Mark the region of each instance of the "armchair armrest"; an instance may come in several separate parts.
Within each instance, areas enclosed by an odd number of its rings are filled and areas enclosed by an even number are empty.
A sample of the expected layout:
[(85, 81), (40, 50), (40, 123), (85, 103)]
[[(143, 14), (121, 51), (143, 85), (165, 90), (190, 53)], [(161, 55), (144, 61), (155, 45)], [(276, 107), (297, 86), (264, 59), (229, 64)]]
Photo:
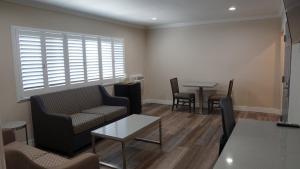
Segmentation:
[(15, 134), (13, 129), (2, 129), (3, 139), (3, 144), (6, 145), (12, 142), (16, 141), (15, 138)]
[(44, 168), (40, 166), (35, 163), (24, 154), (22, 152), (15, 150), (10, 149), (6, 149), (5, 151), (5, 155), (6, 167), (8, 169), (44, 169)]
[(99, 160), (97, 155), (90, 153), (87, 153), (83, 154), (70, 160), (71, 161), (67, 163), (62, 166), (61, 166), (57, 169), (99, 169)]
[(111, 96), (106, 90), (103, 86), (99, 86), (100, 91), (102, 95), (103, 101), (105, 105), (114, 106), (123, 106), (128, 108), (129, 104), (129, 102), (128, 98), (122, 97)]

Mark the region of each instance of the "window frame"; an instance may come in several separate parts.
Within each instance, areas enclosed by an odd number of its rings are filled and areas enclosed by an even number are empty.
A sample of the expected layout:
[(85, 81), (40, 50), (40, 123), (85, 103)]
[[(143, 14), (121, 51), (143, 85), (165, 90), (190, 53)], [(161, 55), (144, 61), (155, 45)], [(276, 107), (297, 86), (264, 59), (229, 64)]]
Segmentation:
[[(61, 31), (35, 28), (19, 26), (11, 25), (11, 35), (13, 55), (16, 86), (17, 102), (28, 100), (31, 96), (71, 89), (89, 86), (98, 85), (102, 85), (106, 86), (114, 84), (119, 82), (123, 80), (127, 77), (126, 60), (125, 51), (125, 42), (124, 38), (109, 37), (105, 36), (80, 33)], [(23, 86), (22, 74), (20, 49), (19, 38), (19, 34), (22, 30), (35, 31), (39, 32), (41, 37), (41, 41), (45, 39), (44, 35), (48, 33), (58, 34), (62, 34), (63, 40), (63, 48), (65, 71), (65, 85), (52, 87), (51, 88), (47, 82), (48, 80), (48, 74), (43, 73), (44, 84), (44, 88), (27, 91), (24, 91)], [(115, 70), (112, 70), (113, 74), (112, 79), (103, 80), (102, 59), (102, 54), (101, 45), (102, 39), (105, 40), (110, 39), (111, 41), (112, 49), (111, 53), (112, 57), (112, 69), (114, 69), (114, 41), (119, 41), (123, 42), (124, 75), (124, 77), (119, 78), (115, 78)], [(70, 83), (70, 73), (69, 71), (70, 67), (69, 63), (68, 44), (68, 36), (79, 36), (83, 42), (82, 49), (84, 52), (83, 56), (84, 68), (84, 79), (85, 79), (83, 83), (73, 84)], [(95, 81), (88, 81), (87, 70), (86, 61), (87, 63), (86, 54), (86, 47), (85, 45), (86, 39), (96, 38), (98, 47), (99, 75), (99, 80)], [(43, 65), (45, 61), (47, 63), (47, 58), (45, 54), (46, 50), (45, 51), (46, 46), (45, 43), (41, 42), (41, 48)], [(43, 66), (44, 72), (47, 71), (47, 67)]]

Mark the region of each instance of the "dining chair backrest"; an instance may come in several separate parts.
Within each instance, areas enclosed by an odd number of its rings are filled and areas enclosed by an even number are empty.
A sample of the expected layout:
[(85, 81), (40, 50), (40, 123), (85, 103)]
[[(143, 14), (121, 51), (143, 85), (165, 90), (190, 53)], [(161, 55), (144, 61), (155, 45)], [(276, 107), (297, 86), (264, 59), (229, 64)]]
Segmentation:
[(173, 78), (171, 79), (170, 80), (171, 86), (173, 97), (175, 93), (179, 93), (179, 89), (178, 80), (177, 78)]
[(233, 84), (234, 80), (232, 80), (234, 79), (230, 80), (228, 88), (227, 96), (230, 97), (231, 97), (232, 93)]
[(227, 96), (221, 99), (220, 104), (222, 115), (222, 121), (223, 133), (226, 139), (228, 139), (230, 136), (234, 128), (236, 123), (233, 108), (232, 98)]

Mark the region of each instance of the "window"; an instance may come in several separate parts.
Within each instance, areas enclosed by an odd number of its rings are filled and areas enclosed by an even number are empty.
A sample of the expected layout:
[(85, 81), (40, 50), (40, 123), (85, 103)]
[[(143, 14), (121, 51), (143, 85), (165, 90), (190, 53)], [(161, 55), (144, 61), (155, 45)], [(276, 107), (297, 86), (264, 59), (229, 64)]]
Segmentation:
[(125, 68), (124, 43), (122, 39), (116, 38), (105, 37), (94, 35), (88, 35), (73, 33), (45, 30), (12, 26), (12, 33), (14, 49), (17, 85), (17, 95), (18, 100), (25, 99), (33, 95), (73, 88), (106, 83), (113, 83), (125, 78), (126, 77)]

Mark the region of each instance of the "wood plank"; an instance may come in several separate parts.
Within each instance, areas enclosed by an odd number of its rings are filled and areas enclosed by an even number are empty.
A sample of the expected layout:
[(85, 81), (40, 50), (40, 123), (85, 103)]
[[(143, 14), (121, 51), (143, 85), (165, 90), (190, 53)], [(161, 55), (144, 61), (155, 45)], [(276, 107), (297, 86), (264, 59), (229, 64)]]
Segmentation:
[[(162, 148), (158, 145), (134, 141), (129, 142), (126, 147), (127, 161), (127, 168), (130, 169), (211, 169), (216, 161), (218, 156), (218, 152), (219, 140), (222, 133), (221, 124), (221, 117), (218, 112), (208, 115), (202, 115), (193, 113), (185, 112), (181, 110), (174, 112), (171, 111), (171, 107), (167, 105), (151, 104), (147, 104), (143, 106), (143, 114), (156, 116), (160, 116), (162, 121), (163, 142), (163, 146)], [(120, 167), (122, 166), (121, 149), (120, 143), (109, 140), (104, 140), (97, 143), (96, 148), (97, 153), (101, 159), (107, 162), (113, 163)], [(278, 121), (281, 116), (265, 113), (241, 112), (236, 112), (236, 118), (243, 118), (267, 121)], [(158, 130), (158, 126), (154, 126), (146, 130), (140, 137), (148, 139), (157, 140), (159, 135)], [(90, 148), (83, 152), (91, 152)], [(106, 167), (101, 167), (101, 169), (106, 169)]]

